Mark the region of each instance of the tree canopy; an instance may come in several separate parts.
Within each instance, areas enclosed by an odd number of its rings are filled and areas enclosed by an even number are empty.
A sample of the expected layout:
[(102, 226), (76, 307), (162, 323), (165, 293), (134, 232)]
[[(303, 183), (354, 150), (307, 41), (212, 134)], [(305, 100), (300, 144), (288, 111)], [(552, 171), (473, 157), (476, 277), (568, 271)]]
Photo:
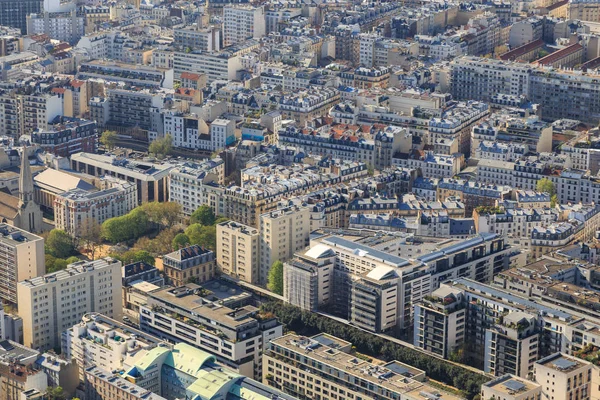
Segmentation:
[(208, 226), (204, 226), (200, 224), (196, 223), (191, 225), (185, 230), (185, 234), (189, 239), (190, 245), (198, 245), (202, 247), (207, 248), (214, 251), (216, 250), (216, 228), (214, 225)]
[(207, 205), (202, 205), (197, 209), (193, 212), (190, 218), (190, 222), (193, 224), (195, 223), (199, 223), (206, 226), (208, 225), (212, 225), (216, 222), (216, 217), (211, 207)]
[(117, 133), (114, 131), (105, 130), (102, 134), (100, 138), (100, 143), (106, 147), (107, 149), (111, 150), (115, 148), (117, 139)]
[(149, 219), (146, 213), (139, 206), (125, 215), (108, 219), (102, 225), (102, 236), (107, 240), (113, 243), (117, 243), (138, 238), (147, 233), (149, 229)]
[(277, 259), (272, 265), (269, 271), (268, 278), (267, 288), (276, 294), (283, 295), (283, 263)]
[(110, 256), (117, 259), (121, 261), (125, 265), (134, 263), (139, 262), (144, 262), (151, 265), (155, 265), (155, 259), (148, 251), (144, 250), (138, 250), (134, 249), (125, 252), (121, 254), (114, 254)]
[(543, 178), (537, 181), (536, 187), (536, 191), (541, 192), (548, 193), (551, 198), (551, 207), (553, 207), (557, 204), (558, 200), (555, 184), (548, 178)]
[(172, 135), (168, 134), (161, 138), (158, 138), (151, 142), (149, 146), (149, 153), (153, 154), (159, 158), (164, 158), (172, 152)]
[(189, 237), (185, 234), (183, 233), (179, 233), (173, 238), (172, 242), (172, 246), (174, 251), (187, 247), (189, 245), (190, 241)]
[(46, 239), (45, 246), (46, 244), (46, 252), (53, 256), (57, 258), (65, 258), (70, 256), (74, 254), (75, 248), (73, 240), (65, 231), (57, 229), (52, 229), (49, 233)]

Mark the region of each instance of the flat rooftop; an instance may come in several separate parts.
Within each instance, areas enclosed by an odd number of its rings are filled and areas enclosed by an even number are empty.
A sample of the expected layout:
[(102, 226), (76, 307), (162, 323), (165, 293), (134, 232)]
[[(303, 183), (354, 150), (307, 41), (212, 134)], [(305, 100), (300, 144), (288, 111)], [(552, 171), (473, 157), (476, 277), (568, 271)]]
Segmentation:
[(546, 357), (535, 362), (535, 364), (551, 368), (557, 371), (565, 373), (584, 367), (590, 366), (590, 363), (586, 363), (576, 358), (564, 355), (561, 353), (556, 353)]
[(512, 395), (519, 394), (535, 390), (541, 387), (540, 385), (534, 382), (516, 377), (507, 374), (486, 383), (483, 386), (490, 388), (498, 392), (505, 394)]

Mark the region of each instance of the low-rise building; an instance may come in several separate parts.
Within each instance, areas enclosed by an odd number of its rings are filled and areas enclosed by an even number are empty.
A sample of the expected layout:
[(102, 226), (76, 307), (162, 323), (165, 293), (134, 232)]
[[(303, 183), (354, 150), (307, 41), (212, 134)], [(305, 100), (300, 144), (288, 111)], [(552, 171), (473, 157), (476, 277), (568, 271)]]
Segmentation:
[(175, 286), (181, 286), (189, 282), (203, 283), (212, 279), (216, 273), (216, 266), (215, 253), (210, 250), (202, 248), (197, 245), (192, 245), (175, 251), (164, 256), (163, 259), (163, 272), (165, 277), (166, 283)]

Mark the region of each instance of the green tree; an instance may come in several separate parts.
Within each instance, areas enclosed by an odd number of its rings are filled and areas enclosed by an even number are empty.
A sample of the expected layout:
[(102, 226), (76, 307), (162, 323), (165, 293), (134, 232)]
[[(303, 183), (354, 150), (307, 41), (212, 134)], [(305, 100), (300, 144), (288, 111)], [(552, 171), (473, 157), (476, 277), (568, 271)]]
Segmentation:
[(552, 194), (550, 201), (552, 209), (553, 208), (555, 207), (558, 202), (558, 198), (556, 194), (554, 194), (553, 196)]
[(110, 256), (121, 261), (125, 265), (134, 263), (139, 262), (144, 262), (151, 265), (155, 265), (155, 259), (148, 251), (144, 250), (140, 250), (132, 249), (134, 250), (129, 250), (121, 254), (114, 254)]
[(179, 233), (173, 238), (172, 243), (173, 250), (175, 251), (188, 246), (190, 242), (190, 240), (187, 235), (183, 233)]
[(367, 171), (369, 176), (373, 176), (375, 172), (374, 169), (374, 167), (370, 164), (368, 164), (367, 167)]
[(172, 137), (169, 133), (163, 137), (155, 139), (149, 146), (149, 153), (154, 154), (158, 158), (162, 159), (171, 153), (172, 149)]
[(148, 216), (141, 207), (137, 207), (129, 213), (123, 216), (111, 218), (104, 222), (101, 229), (102, 237), (108, 241), (113, 243), (117, 243), (139, 238), (147, 233), (149, 229), (149, 220)]
[(46, 398), (49, 400), (65, 400), (66, 396), (62, 387), (60, 386), (56, 386), (58, 387), (48, 387), (46, 391)]
[(216, 227), (212, 225), (210, 226), (204, 226), (200, 224), (196, 223), (189, 226), (185, 231), (191, 245), (198, 245), (202, 247), (207, 248), (214, 251), (216, 250)]
[(197, 209), (193, 212), (190, 218), (190, 222), (193, 224), (198, 223), (205, 226), (213, 225), (216, 221), (216, 217), (213, 210), (210, 206), (206, 205), (202, 205)]
[(46, 239), (46, 248), (48, 253), (57, 258), (64, 258), (68, 257), (74, 253), (75, 249), (74, 245), (73, 240), (65, 231), (57, 229), (51, 230)]
[(550, 179), (546, 178), (539, 179), (536, 185), (536, 190), (539, 192), (544, 192), (550, 194), (550, 196), (552, 196), (556, 194), (556, 189), (554, 184)]
[(283, 295), (283, 263), (277, 259), (272, 265), (269, 271), (268, 278), (267, 288), (276, 294)]
[(108, 150), (112, 150), (115, 148), (117, 139), (117, 133), (114, 131), (105, 130), (102, 134), (100, 138), (100, 143), (105, 146)]

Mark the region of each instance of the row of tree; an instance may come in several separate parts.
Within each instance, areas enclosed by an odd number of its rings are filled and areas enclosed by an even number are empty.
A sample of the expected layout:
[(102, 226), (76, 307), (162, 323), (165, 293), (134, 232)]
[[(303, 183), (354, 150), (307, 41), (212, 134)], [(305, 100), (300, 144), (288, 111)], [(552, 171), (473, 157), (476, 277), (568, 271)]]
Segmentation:
[[(163, 137), (153, 140), (149, 145), (149, 153), (155, 155), (156, 157), (161, 159), (167, 156), (172, 153), (173, 147), (173, 140), (171, 135), (169, 133)], [(116, 131), (105, 130), (101, 135), (99, 140), (102, 145), (106, 147), (109, 151), (113, 150), (116, 146), (118, 139), (118, 135)]]
[(301, 335), (310, 336), (320, 333), (325, 333), (335, 336), (352, 343), (359, 352), (375, 358), (382, 358), (386, 361), (397, 360), (425, 371), (427, 376), (432, 379), (457, 388), (467, 399), (474, 399), (479, 396), (481, 385), (490, 380), (485, 375), (476, 373), (445, 361), (363, 331), (355, 327), (306, 311), (294, 306), (274, 301), (261, 304), (261, 312), (271, 314), (277, 317), (279, 321), (285, 325), (287, 329)]

